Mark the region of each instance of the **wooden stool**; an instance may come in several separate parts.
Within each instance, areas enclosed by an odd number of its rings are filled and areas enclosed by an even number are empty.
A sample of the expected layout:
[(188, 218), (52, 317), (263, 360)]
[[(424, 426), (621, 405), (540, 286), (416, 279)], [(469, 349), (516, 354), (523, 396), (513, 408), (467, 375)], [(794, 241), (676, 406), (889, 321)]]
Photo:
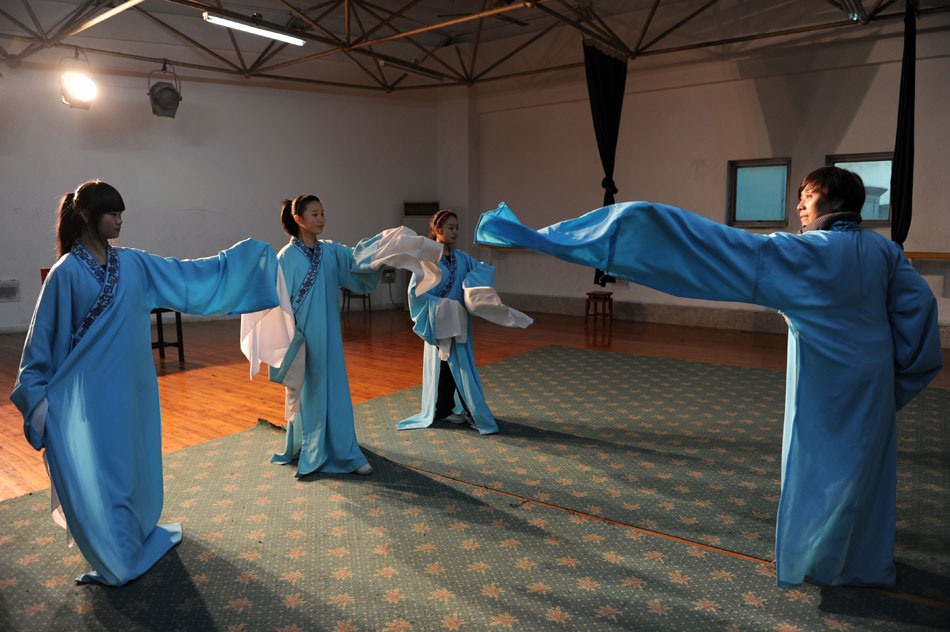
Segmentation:
[(612, 338), (612, 326), (603, 325), (598, 326), (595, 320), (595, 325), (590, 327), (585, 325), (584, 329), (585, 337), (585, 342), (588, 348), (610, 350)]
[(593, 305), (593, 314), (596, 321), (599, 309), (601, 317), (604, 322), (608, 316), (612, 321), (613, 315), (613, 305), (612, 292), (606, 291), (593, 291), (587, 293), (587, 298), (585, 304), (585, 323), (586, 323)]
[(369, 293), (360, 294), (351, 291), (345, 288), (342, 288), (342, 294), (343, 298), (342, 303), (342, 311), (349, 312), (351, 299), (355, 298), (362, 299), (362, 308), (364, 312), (372, 310), (371, 303), (371, 298)]
[[(178, 347), (179, 363), (184, 362), (181, 316), (180, 312), (166, 308), (157, 308), (150, 312), (156, 316), (157, 334), (158, 341), (152, 341), (152, 348), (159, 350), (160, 359), (165, 359), (165, 347)], [(174, 311), (177, 337), (177, 341), (173, 342), (165, 342), (162, 318), (161, 314)]]

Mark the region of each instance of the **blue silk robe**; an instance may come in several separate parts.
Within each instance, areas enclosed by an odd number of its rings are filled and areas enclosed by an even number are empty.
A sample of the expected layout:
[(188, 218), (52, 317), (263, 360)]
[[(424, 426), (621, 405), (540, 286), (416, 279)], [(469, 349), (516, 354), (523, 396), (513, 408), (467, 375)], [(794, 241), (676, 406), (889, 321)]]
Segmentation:
[(355, 432), (353, 411), (346, 370), (340, 326), (339, 288), (344, 287), (356, 293), (366, 293), (377, 286), (382, 270), (368, 270), (357, 266), (354, 260), (354, 249), (331, 241), (315, 241), (316, 248), (312, 251), (300, 240), (293, 238), (277, 255), (281, 266), (291, 300), (297, 329), (303, 334), (305, 349), (305, 377), (300, 393), (300, 410), (288, 424), (284, 451), (271, 457), (273, 462), (287, 464), (298, 458), (297, 475), (302, 476), (318, 471), (329, 473), (351, 473), (368, 462), (360, 449)]
[(505, 205), (482, 215), (476, 231), (477, 243), (524, 247), (582, 265), (603, 269), (612, 274), (677, 296), (758, 304), (781, 310), (789, 326), (786, 402), (782, 457), (782, 489), (777, 519), (776, 564), (778, 585), (794, 587), (806, 580), (823, 585), (893, 585), (896, 579), (893, 561), (896, 491), (896, 413), (930, 382), (942, 365), (935, 296), (893, 242), (852, 222), (837, 222), (828, 230), (762, 235), (728, 227), (674, 207), (640, 202), (611, 205), (536, 232), (523, 226)]
[[(463, 286), (467, 279), (478, 277), (475, 285), (492, 286), (492, 268), (479, 262), (465, 253), (453, 249), (455, 268), (454, 272), (443, 257), (438, 264), (443, 278), (440, 283), (422, 296), (415, 296), (416, 276), (412, 277), (408, 291), (410, 312), (414, 324), (413, 331), (425, 341), (423, 371), (422, 407), (420, 413), (396, 423), (398, 430), (427, 427), (433, 423), (441, 366), (436, 331), (436, 307), (443, 297), (464, 303)], [(498, 428), (485, 399), (475, 363), (472, 339), (471, 315), (466, 313), (468, 338), (464, 343), (453, 340), (449, 357), (447, 361), (457, 388), (455, 413), (464, 411), (458, 399), (460, 393), (480, 434), (496, 433)]]
[[(180, 524), (157, 525), (163, 506), (160, 405), (150, 337), (150, 311), (161, 306), (188, 313), (221, 314), (259, 310), (276, 304), (276, 258), (270, 245), (248, 239), (212, 258), (187, 261), (161, 258), (139, 250), (113, 247), (104, 270), (80, 244), (56, 262), (43, 286), (28, 334), (12, 399), (24, 417), (24, 431), (33, 448), (45, 450), (51, 481), (58, 495), (69, 531), (94, 570), (77, 579), (119, 586), (142, 575), (182, 538)], [(33, 413), (45, 398), (48, 408), (43, 429), (37, 426)]]

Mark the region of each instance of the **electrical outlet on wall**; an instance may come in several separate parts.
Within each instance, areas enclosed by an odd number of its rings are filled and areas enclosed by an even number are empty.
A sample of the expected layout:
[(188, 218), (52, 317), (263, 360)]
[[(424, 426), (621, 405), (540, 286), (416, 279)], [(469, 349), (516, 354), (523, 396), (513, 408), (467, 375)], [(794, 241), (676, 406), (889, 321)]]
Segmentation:
[(395, 279), (395, 269), (391, 268), (384, 268), (381, 279), (381, 283), (393, 283)]

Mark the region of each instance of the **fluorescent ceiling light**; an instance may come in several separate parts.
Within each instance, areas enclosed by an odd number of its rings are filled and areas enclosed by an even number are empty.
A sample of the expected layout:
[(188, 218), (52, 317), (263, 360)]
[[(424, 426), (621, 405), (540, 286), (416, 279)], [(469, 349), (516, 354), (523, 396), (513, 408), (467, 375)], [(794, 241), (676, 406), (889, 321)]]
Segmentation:
[(208, 12), (203, 12), (203, 19), (210, 23), (254, 34), (272, 39), (281, 41), (298, 46), (302, 46), (306, 43), (305, 40), (282, 33), (248, 24), (213, 15)]

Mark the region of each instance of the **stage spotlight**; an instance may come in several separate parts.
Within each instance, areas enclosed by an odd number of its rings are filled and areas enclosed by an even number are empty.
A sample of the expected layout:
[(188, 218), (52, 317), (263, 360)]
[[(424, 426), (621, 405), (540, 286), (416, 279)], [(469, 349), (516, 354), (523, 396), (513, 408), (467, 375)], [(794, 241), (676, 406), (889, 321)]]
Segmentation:
[(68, 107), (88, 110), (92, 101), (97, 97), (98, 89), (92, 78), (91, 66), (84, 52), (80, 59), (80, 49), (76, 48), (74, 57), (61, 59), (60, 66), (60, 84), (62, 100)]
[[(181, 94), (181, 85), (173, 66), (171, 70), (168, 70), (169, 62), (164, 59), (162, 69), (149, 72), (148, 79), (148, 93), (153, 115), (161, 117), (174, 118), (179, 104), (182, 99)], [(157, 73), (169, 76), (172, 81), (160, 81), (152, 82), (152, 76)]]

